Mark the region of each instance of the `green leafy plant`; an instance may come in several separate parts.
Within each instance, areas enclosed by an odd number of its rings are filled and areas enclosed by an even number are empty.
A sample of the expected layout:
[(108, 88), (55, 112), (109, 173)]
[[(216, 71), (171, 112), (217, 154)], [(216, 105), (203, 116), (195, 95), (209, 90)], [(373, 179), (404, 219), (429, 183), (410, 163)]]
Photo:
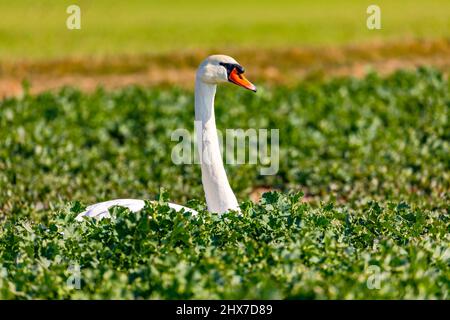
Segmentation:
[[(450, 101), (448, 81), (439, 72), (424, 68), (411, 72), (398, 72), (386, 78), (371, 73), (363, 79), (344, 78), (321, 83), (308, 82), (289, 88), (264, 88), (253, 97), (229, 88), (219, 91), (216, 104), (217, 123), (220, 128), (278, 128), (280, 132), (280, 169), (275, 176), (259, 176), (258, 165), (227, 166), (230, 181), (240, 200), (246, 199), (255, 188), (270, 186), (282, 191), (266, 193), (258, 203), (242, 202), (242, 217), (232, 213), (219, 217), (205, 212), (199, 165), (173, 165), (169, 152), (174, 145), (170, 133), (177, 128), (192, 130), (193, 96), (191, 91), (133, 87), (110, 92), (100, 89), (88, 95), (69, 87), (57, 92), (0, 101), (0, 298), (30, 299), (35, 298), (237, 298), (376, 298), (428, 298), (447, 299), (449, 290), (449, 247), (450, 133), (448, 119)], [(197, 217), (175, 212), (166, 205), (168, 194), (163, 192), (140, 212), (133, 214), (121, 207), (111, 208), (112, 219), (75, 222), (74, 218), (87, 204), (119, 197), (154, 199), (161, 187), (169, 189), (172, 199), (200, 211)], [(69, 285), (76, 275), (79, 280), (79, 289)]]
[[(0, 235), (0, 259), (1, 263), (0, 298), (127, 298), (167, 298), (171, 299), (210, 298), (240, 299), (245, 298), (345, 298), (430, 298), (447, 299), (449, 290), (449, 217), (447, 213), (415, 209), (400, 203), (381, 204), (372, 202), (360, 210), (334, 207), (331, 203), (315, 208), (301, 201), (301, 194), (266, 193), (259, 204), (246, 203), (241, 217), (231, 212), (220, 217), (201, 210), (198, 216), (171, 210), (166, 203), (148, 203), (142, 211), (134, 214), (121, 207), (111, 208), (112, 219), (87, 219), (80, 223), (73, 219), (82, 208), (78, 203), (74, 203), (50, 218), (46, 225), (19, 220), (3, 224)], [(80, 287), (76, 289), (67, 284), (73, 263), (79, 266)], [(379, 277), (379, 287), (373, 288), (368, 284), (373, 276)], [(370, 269), (377, 266), (378, 274), (372, 275)]]

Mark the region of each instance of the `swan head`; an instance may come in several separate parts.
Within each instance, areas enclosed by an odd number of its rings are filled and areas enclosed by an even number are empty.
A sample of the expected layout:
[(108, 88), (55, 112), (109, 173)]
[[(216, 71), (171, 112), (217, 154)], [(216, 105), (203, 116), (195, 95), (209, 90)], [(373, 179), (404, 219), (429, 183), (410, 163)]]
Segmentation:
[(197, 73), (197, 79), (198, 79), (205, 83), (214, 84), (226, 83), (229, 82), (237, 85), (249, 90), (256, 92), (256, 86), (246, 79), (244, 75), (245, 70), (236, 60), (229, 56), (223, 55), (211, 55), (202, 62), (199, 67)]

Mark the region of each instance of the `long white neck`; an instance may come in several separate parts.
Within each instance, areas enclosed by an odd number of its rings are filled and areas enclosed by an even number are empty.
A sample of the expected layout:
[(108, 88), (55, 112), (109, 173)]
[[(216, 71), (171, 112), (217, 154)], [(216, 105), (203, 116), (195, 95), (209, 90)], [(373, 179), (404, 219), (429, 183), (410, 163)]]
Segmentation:
[(216, 91), (216, 85), (205, 83), (197, 77), (195, 88), (195, 124), (197, 136), (197, 141), (202, 173), (202, 181), (209, 212), (223, 213), (231, 209), (239, 211), (238, 202), (231, 188), (226, 175), (220, 150), (215, 121), (214, 108), (214, 99)]

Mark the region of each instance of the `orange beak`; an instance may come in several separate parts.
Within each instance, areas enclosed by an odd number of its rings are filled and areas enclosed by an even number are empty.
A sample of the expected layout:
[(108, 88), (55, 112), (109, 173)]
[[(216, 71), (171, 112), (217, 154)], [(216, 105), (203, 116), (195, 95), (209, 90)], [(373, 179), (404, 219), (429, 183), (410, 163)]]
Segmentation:
[(254, 85), (249, 81), (248, 81), (242, 73), (238, 73), (236, 68), (234, 69), (233, 69), (229, 76), (229, 80), (235, 84), (252, 91), (256, 92), (257, 90), (255, 85)]

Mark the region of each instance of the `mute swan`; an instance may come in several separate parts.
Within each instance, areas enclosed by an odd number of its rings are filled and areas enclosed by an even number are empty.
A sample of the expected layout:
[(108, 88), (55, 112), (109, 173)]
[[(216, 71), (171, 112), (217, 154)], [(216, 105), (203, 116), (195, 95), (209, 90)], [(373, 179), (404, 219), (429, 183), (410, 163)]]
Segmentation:
[[(225, 55), (211, 55), (200, 64), (196, 74), (195, 89), (195, 114), (198, 149), (201, 162), (202, 182), (209, 211), (220, 214), (232, 210), (239, 211), (239, 205), (228, 181), (220, 152), (214, 113), (214, 101), (217, 84), (229, 82), (250, 90), (256, 92), (256, 87), (243, 76), (244, 68), (234, 59)], [(141, 210), (144, 206), (144, 201), (135, 199), (116, 199), (91, 205), (76, 217), (77, 220), (82, 220), (84, 216), (101, 218), (109, 216), (108, 209), (113, 206), (123, 206), (134, 212)], [(177, 211), (184, 210), (195, 215), (197, 211), (175, 204), (169, 203), (169, 206)]]

